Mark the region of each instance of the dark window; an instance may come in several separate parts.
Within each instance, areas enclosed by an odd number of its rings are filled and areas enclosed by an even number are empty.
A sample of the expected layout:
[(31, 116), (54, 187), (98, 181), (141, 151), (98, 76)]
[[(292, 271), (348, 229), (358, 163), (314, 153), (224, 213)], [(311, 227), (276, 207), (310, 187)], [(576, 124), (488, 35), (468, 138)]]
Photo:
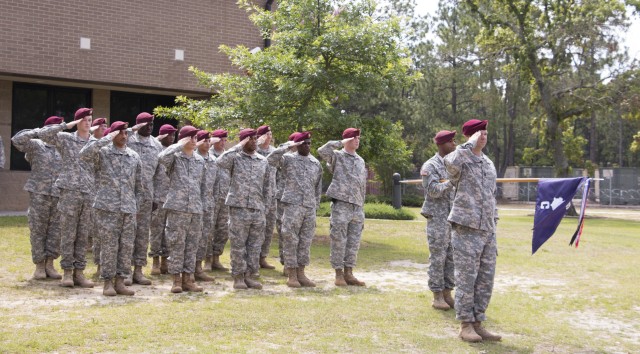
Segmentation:
[[(135, 125), (135, 120), (138, 114), (142, 112), (147, 112), (153, 114), (153, 110), (159, 106), (174, 106), (175, 102), (175, 96), (152, 95), (132, 93), (128, 92), (112, 91), (111, 93), (110, 110), (111, 114), (110, 121), (123, 121), (128, 122), (131, 126)], [(154, 119), (154, 127), (152, 135), (157, 136), (160, 126), (167, 124), (177, 126), (177, 120), (160, 118)]]
[[(13, 83), (13, 89), (12, 112), (12, 136), (21, 130), (26, 129), (31, 129), (42, 126), (46, 118), (53, 115), (64, 117), (67, 122), (72, 121), (75, 112), (79, 107), (91, 107), (91, 89), (74, 88), (21, 83)], [(15, 149), (15, 147), (11, 146), (11, 170), (30, 170), (30, 165), (24, 158), (24, 154)]]

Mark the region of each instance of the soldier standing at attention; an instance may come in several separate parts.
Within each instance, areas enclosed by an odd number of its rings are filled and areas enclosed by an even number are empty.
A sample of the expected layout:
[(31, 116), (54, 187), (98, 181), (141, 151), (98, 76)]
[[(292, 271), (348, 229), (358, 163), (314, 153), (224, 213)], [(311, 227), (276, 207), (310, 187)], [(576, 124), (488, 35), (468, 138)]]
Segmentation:
[[(265, 235), (261, 250), (259, 263), (261, 268), (268, 269), (275, 269), (275, 267), (267, 263), (267, 257), (269, 254), (274, 229), (276, 222), (276, 200), (275, 196), (276, 176), (276, 169), (268, 165), (268, 171), (270, 182), (273, 187), (271, 189), (272, 195), (269, 196), (270, 204), (265, 206)], [(264, 125), (257, 128), (258, 145), (257, 152), (261, 155), (266, 157), (276, 149), (270, 145), (272, 140), (272, 132), (269, 125)]]
[[(143, 195), (142, 174), (142, 165), (138, 154), (131, 149), (127, 147), (128, 134), (126, 129), (128, 123), (117, 121), (110, 126), (110, 133), (97, 141), (87, 145), (80, 152), (81, 158), (95, 167), (97, 190), (93, 205), (94, 209), (95, 223), (101, 245), (101, 277), (104, 281), (103, 295), (107, 296), (126, 295), (134, 295), (134, 291), (129, 289), (125, 286), (124, 281), (131, 271), (131, 257), (135, 236), (135, 220), (137, 209), (137, 204)], [(115, 287), (113, 282), (115, 277)]]
[[(168, 254), (165, 235), (166, 213), (167, 209), (161, 207), (165, 203), (170, 181), (165, 168), (162, 164), (158, 163), (154, 176), (153, 184), (154, 186), (154, 201), (150, 230), (150, 248), (149, 255), (153, 260), (152, 264), (151, 275), (168, 274), (167, 260)], [(164, 150), (175, 142), (175, 138), (176, 128), (169, 124), (165, 124), (159, 128), (159, 134), (156, 138), (161, 144)]]
[(429, 252), (429, 268), (428, 272), (429, 278), (428, 285), (434, 296), (432, 306), (437, 309), (448, 310), (455, 307), (451, 292), (454, 287), (454, 275), (453, 252), (451, 245), (451, 227), (447, 219), (450, 213), (454, 190), (453, 185), (449, 180), (444, 163), (444, 157), (455, 149), (455, 131), (444, 130), (437, 133), (433, 139), (439, 150), (434, 156), (424, 163), (421, 169), (422, 182), (425, 198), (421, 213), (428, 220), (426, 229)]
[[(280, 169), (284, 182), (280, 205), (283, 209), (281, 238), (283, 238), (284, 248), (283, 254), (288, 277), (287, 285), (294, 288), (305, 287), (315, 287), (315, 283), (306, 277), (304, 270), (310, 264), (310, 250), (316, 226), (316, 211), (319, 205), (322, 191), (322, 168), (320, 162), (310, 154), (311, 136), (310, 132), (303, 132), (294, 137), (293, 142), (280, 147), (270, 154), (267, 158), (270, 164), (274, 167)], [(286, 153), (292, 145), (297, 145), (297, 153)]]
[[(94, 261), (98, 268), (96, 273), (99, 277), (100, 272), (99, 251), (100, 253), (99, 240), (94, 240), (94, 233), (97, 233), (94, 221), (94, 213), (92, 208), (90, 212), (90, 228), (88, 233), (88, 237), (87, 246), (89, 251), (93, 253)], [(106, 120), (105, 118), (98, 118), (93, 120), (90, 130), (91, 135), (93, 139), (99, 139), (103, 137), (107, 129)], [(91, 192), (95, 192), (93, 189)], [(92, 198), (96, 196), (94, 195)]]
[[(335, 286), (341, 286), (352, 285), (365, 286), (364, 282), (359, 281), (352, 273), (356, 263), (362, 231), (364, 226), (364, 212), (363, 208), (366, 190), (367, 173), (364, 160), (356, 152), (360, 142), (360, 130), (355, 128), (347, 128), (342, 135), (343, 141), (330, 141), (318, 149), (318, 154), (327, 164), (329, 171), (334, 175), (325, 195), (332, 198), (330, 224), (331, 250), (331, 264), (336, 273)], [(337, 150), (340, 146), (344, 149)]]
[(196, 137), (199, 144), (197, 150), (197, 154), (201, 156), (204, 160), (206, 167), (203, 198), (202, 231), (196, 256), (195, 280), (200, 281), (214, 281), (214, 278), (206, 274), (202, 267), (202, 261), (205, 259), (208, 243), (212, 242), (213, 234), (213, 213), (215, 209), (215, 203), (214, 186), (217, 176), (218, 169), (215, 156), (209, 152), (210, 148), (210, 134), (207, 130), (202, 130), (197, 133)]
[(245, 289), (249, 288), (262, 289), (262, 284), (252, 278), (251, 275), (257, 273), (259, 269), (259, 259), (264, 237), (265, 223), (265, 210), (270, 203), (271, 189), (267, 159), (256, 152), (257, 144), (256, 129), (242, 129), (239, 134), (240, 142), (217, 159), (218, 167), (229, 170), (230, 180), (229, 192), (226, 199), (226, 203), (229, 207), (229, 235), (231, 246), (231, 265), (235, 289)]
[(202, 292), (203, 288), (196, 285), (190, 276), (195, 272), (196, 256), (198, 245), (202, 232), (203, 197), (205, 193), (205, 179), (206, 167), (204, 159), (195, 152), (196, 148), (203, 142), (196, 142), (197, 129), (192, 126), (185, 126), (179, 131), (178, 143), (172, 145), (160, 153), (158, 162), (165, 166), (170, 180), (170, 187), (163, 208), (167, 209), (167, 218), (165, 230), (165, 235), (169, 252), (168, 263), (168, 272), (173, 275), (174, 280), (171, 293), (179, 293), (183, 291)]
[[(54, 186), (61, 164), (61, 158), (55, 146), (50, 145), (37, 138), (40, 130), (36, 128), (23, 130), (19, 132), (11, 139), (14, 146), (20, 151), (26, 153), (25, 157), (31, 166), (31, 173), (24, 187), (31, 197), (28, 212), (32, 260), (37, 267), (32, 278), (40, 280), (48, 278), (57, 279), (62, 278), (54, 267), (53, 261), (59, 256), (60, 240), (59, 214), (57, 207), (60, 193), (58, 188)], [(53, 116), (45, 119), (44, 126), (53, 125), (58, 125), (64, 121), (62, 117)]]
[[(229, 188), (230, 179), (228, 170), (220, 167), (217, 172), (217, 178), (214, 187), (215, 205), (213, 215), (213, 239), (207, 246), (207, 256), (205, 260), (205, 269), (228, 271), (229, 269), (223, 266), (219, 259), (223, 252), (229, 237), (229, 230), (228, 226), (229, 218), (229, 208), (225, 203)], [(210, 151), (217, 160), (225, 151), (225, 146), (228, 136), (228, 131), (223, 129), (218, 129), (212, 132), (212, 146)]]
[(485, 312), (491, 298), (494, 280), (497, 251), (496, 231), (497, 213), (495, 195), (497, 174), (493, 163), (482, 151), (487, 142), (487, 122), (473, 119), (463, 124), (462, 133), (469, 139), (445, 157), (445, 166), (456, 191), (451, 211), (448, 218), (452, 226), (451, 239), (455, 269), (455, 284), (457, 288), (455, 295), (456, 319), (462, 322), (459, 335), (462, 340), (470, 342), (489, 341), (499, 341), (502, 337), (489, 333), (480, 323), (486, 320)]
[[(58, 203), (58, 210), (60, 214), (60, 226), (61, 240), (60, 244), (61, 264), (64, 274), (60, 285), (68, 287), (80, 286), (84, 288), (92, 288), (95, 284), (84, 277), (84, 271), (86, 264), (87, 237), (90, 225), (90, 212), (92, 201), (92, 196), (89, 190), (94, 185), (94, 177), (89, 166), (79, 158), (80, 151), (90, 140), (90, 130), (92, 119), (92, 108), (80, 108), (75, 113), (73, 122), (48, 125), (40, 130), (38, 136), (49, 145), (55, 145), (61, 157), (61, 168), (54, 185), (60, 189), (60, 197)], [(77, 132), (71, 133), (61, 131), (65, 129), (69, 129), (76, 126)]]
[[(282, 221), (283, 207), (280, 203), (284, 186), (284, 177), (282, 173), (280, 168), (277, 168), (276, 173), (276, 191), (275, 195), (276, 201), (276, 230), (278, 234), (278, 242), (279, 260), (282, 266), (285, 264), (283, 251), (284, 251), (283, 239), (281, 227), (282, 225)], [(284, 146), (288, 146), (287, 153), (295, 153), (297, 150), (297, 145), (291, 143), (299, 133), (295, 132), (288, 137), (288, 142), (280, 145), (279, 148)], [(287, 277), (287, 268), (283, 266), (283, 275)]]

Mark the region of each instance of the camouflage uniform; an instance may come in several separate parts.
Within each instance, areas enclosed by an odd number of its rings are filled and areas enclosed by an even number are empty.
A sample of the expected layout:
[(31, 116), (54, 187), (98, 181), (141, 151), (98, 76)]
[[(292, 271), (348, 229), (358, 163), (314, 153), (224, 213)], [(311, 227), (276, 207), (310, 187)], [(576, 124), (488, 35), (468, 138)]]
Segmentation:
[(271, 166), (279, 169), (284, 181), (281, 194), (281, 204), (283, 208), (282, 229), (281, 237), (284, 243), (283, 254), (285, 268), (297, 268), (301, 266), (308, 266), (310, 261), (310, 249), (316, 226), (316, 210), (319, 205), (322, 191), (322, 168), (319, 161), (311, 155), (303, 156), (297, 153), (286, 153), (289, 148), (281, 147), (270, 154), (267, 158)]
[(95, 222), (101, 246), (100, 258), (101, 274), (102, 279), (111, 279), (115, 277), (128, 277), (131, 271), (131, 255), (134, 246), (137, 206), (145, 192), (142, 182), (143, 165), (137, 153), (128, 147), (121, 149), (112, 144), (112, 137), (108, 135), (99, 140), (84, 147), (80, 153), (81, 158), (94, 166), (97, 180), (96, 196), (93, 203)]
[(486, 321), (485, 312), (488, 306), (492, 293), (495, 271), (497, 248), (495, 229), (497, 214), (495, 195), (496, 189), (496, 171), (492, 162), (486, 155), (476, 156), (471, 150), (471, 144), (467, 143), (458, 147), (445, 157), (445, 165), (451, 181), (457, 189), (448, 219), (452, 224), (452, 231), (451, 238), (455, 270), (455, 282), (457, 289), (455, 295), (455, 303), (456, 319), (465, 322)]
[(196, 262), (204, 260), (206, 255), (208, 243), (209, 244), (213, 242), (214, 221), (214, 215), (216, 200), (214, 193), (215, 192), (214, 188), (217, 177), (218, 168), (216, 162), (216, 158), (213, 154), (208, 152), (206, 155), (202, 155), (197, 151), (196, 151), (204, 160), (206, 165), (205, 184), (205, 190), (203, 199), (202, 230), (202, 235), (200, 240), (196, 257)]
[(61, 164), (61, 158), (55, 146), (49, 145), (37, 138), (40, 129), (32, 129), (19, 131), (12, 139), (13, 145), (20, 151), (26, 153), (25, 157), (31, 163), (31, 173), (24, 187), (30, 194), (30, 202), (28, 212), (32, 260), (36, 264), (51, 258), (56, 259), (59, 255), (60, 239), (59, 216), (57, 206), (60, 193), (58, 188), (54, 186)]
[(341, 141), (330, 141), (318, 149), (318, 153), (322, 159), (326, 161), (329, 170), (333, 175), (332, 181), (326, 193), (328, 197), (332, 198), (330, 224), (331, 250), (331, 264), (334, 269), (350, 268), (355, 267), (359, 248), (361, 235), (364, 225), (364, 212), (363, 208), (366, 190), (367, 173), (364, 160), (356, 153), (350, 154), (343, 150), (335, 150), (343, 146)]
[(443, 183), (439, 181), (449, 179), (444, 164), (444, 159), (437, 153), (433, 157), (423, 164), (421, 171), (425, 200), (420, 213), (428, 219), (426, 231), (430, 255), (429, 259), (430, 263), (428, 272), (429, 278), (428, 284), (431, 291), (436, 292), (454, 288), (454, 275), (453, 252), (451, 245), (451, 226), (447, 219), (450, 211), (454, 191), (453, 184), (448, 181)]
[(159, 162), (165, 166), (170, 180), (170, 187), (163, 208), (167, 209), (167, 220), (165, 228), (165, 236), (169, 253), (168, 264), (168, 270), (169, 274), (195, 273), (196, 255), (200, 238), (202, 233), (202, 222), (203, 202), (205, 191), (205, 179), (206, 167), (204, 159), (195, 152), (190, 157), (182, 152), (183, 146), (176, 142), (159, 154)]
[[(277, 207), (275, 195), (276, 189), (276, 168), (268, 166), (268, 171), (271, 187), (271, 195), (269, 196), (270, 204), (265, 206), (265, 235), (261, 250), (260, 257), (263, 258), (268, 256), (275, 226), (277, 217), (276, 209)], [(268, 146), (268, 149), (257, 148), (258, 153), (265, 157), (271, 153), (276, 149), (272, 146)]]
[(86, 266), (86, 257), (87, 239), (90, 223), (90, 214), (92, 199), (89, 189), (93, 186), (94, 177), (88, 164), (79, 158), (80, 150), (90, 141), (96, 141), (92, 136), (87, 140), (82, 139), (76, 132), (70, 133), (61, 131), (67, 128), (65, 123), (46, 126), (40, 129), (38, 135), (46, 144), (55, 145), (61, 156), (61, 168), (54, 185), (60, 189), (60, 196), (57, 207), (60, 214), (60, 233), (61, 237), (60, 252), (62, 256), (60, 264), (63, 269), (68, 270), (75, 269), (84, 270)]
[[(213, 232), (213, 239), (207, 246), (207, 257), (216, 256), (220, 256), (223, 252), (225, 245), (229, 238), (229, 207), (224, 203), (227, 196), (229, 189), (230, 178), (228, 169), (218, 168), (216, 181), (214, 187), (214, 195), (216, 200), (213, 213), (213, 222), (212, 226)], [(223, 154), (218, 152), (213, 147), (209, 151), (217, 158)]]
[(5, 160), (4, 145), (2, 141), (2, 137), (0, 135), (0, 168), (4, 168)]
[(250, 155), (243, 152), (241, 146), (237, 145), (217, 158), (218, 167), (228, 170), (230, 177), (229, 192), (225, 202), (229, 209), (229, 236), (231, 244), (231, 258), (232, 276), (247, 273), (257, 273), (259, 269), (259, 259), (262, 245), (264, 241), (265, 219), (265, 206), (270, 204), (271, 188), (267, 159), (258, 153)]
[[(138, 207), (136, 226), (136, 234), (133, 252), (133, 257), (132, 262), (134, 266), (146, 266), (147, 262), (147, 253), (150, 235), (150, 227), (154, 193), (153, 186), (153, 180), (158, 163), (158, 155), (163, 149), (162, 145), (153, 137), (143, 137), (136, 132), (129, 135), (127, 146), (133, 150), (139, 155), (143, 168), (142, 180), (144, 185), (148, 186)], [(133, 130), (128, 129), (129, 133)]]
[(149, 257), (155, 257), (168, 256), (168, 252), (166, 244), (165, 230), (167, 210), (162, 207), (166, 200), (170, 181), (165, 168), (162, 164), (158, 163), (154, 176), (153, 182), (154, 188), (154, 202), (158, 206), (152, 212), (150, 231), (150, 246)]

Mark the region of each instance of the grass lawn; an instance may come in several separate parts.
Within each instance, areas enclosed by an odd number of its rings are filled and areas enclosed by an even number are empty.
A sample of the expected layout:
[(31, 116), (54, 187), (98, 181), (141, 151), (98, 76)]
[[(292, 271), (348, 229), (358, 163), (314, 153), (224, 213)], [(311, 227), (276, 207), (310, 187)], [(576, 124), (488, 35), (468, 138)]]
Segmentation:
[[(532, 210), (502, 210), (498, 231), (499, 255), (494, 293), (488, 312), (487, 328), (503, 335), (503, 342), (468, 344), (457, 339), (458, 325), (453, 311), (443, 312), (432, 309), (426, 274), (428, 254), (423, 217), (412, 221), (366, 220), (356, 276), (368, 283), (366, 288), (335, 288), (329, 262), (328, 218), (319, 218), (309, 274), (319, 285), (314, 289), (288, 289), (279, 265), (275, 271), (261, 271), (265, 290), (234, 291), (229, 273), (216, 272), (216, 283), (198, 283), (206, 289), (202, 294), (170, 294), (171, 279), (167, 276), (153, 277), (152, 287), (133, 286), (135, 297), (103, 298), (101, 283), (94, 289), (60, 288), (57, 281), (30, 281), (34, 268), (31, 259), (26, 217), (0, 217), (0, 322), (0, 352), (319, 352), (439, 352), (452, 353), (640, 352), (640, 287), (637, 274), (640, 267), (640, 223), (637, 218), (595, 218), (586, 220), (583, 238), (578, 249), (567, 246), (576, 224), (576, 219), (566, 219), (557, 232), (535, 255), (531, 257)], [(277, 263), (277, 238), (273, 243), (270, 262)], [(229, 263), (228, 249), (223, 256), (223, 263)], [(96, 272), (92, 264), (86, 274)]]

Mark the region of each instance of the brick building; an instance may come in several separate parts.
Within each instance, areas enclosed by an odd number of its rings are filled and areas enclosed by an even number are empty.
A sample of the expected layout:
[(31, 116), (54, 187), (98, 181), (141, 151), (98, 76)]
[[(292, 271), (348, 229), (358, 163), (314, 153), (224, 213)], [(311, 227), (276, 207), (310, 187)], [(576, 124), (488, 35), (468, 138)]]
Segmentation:
[[(241, 44), (251, 48), (264, 46), (259, 30), (253, 26), (244, 10), (238, 8), (235, 0), (186, 0), (182, 1), (150, 0), (131, 1), (119, 0), (102, 1), (94, 0), (39, 1), (9, 0), (0, 3), (0, 134), (3, 138), (6, 161), (4, 169), (0, 169), (0, 211), (25, 211), (28, 205), (28, 194), (22, 190), (29, 173), (29, 167), (21, 154), (10, 145), (10, 137), (21, 129), (41, 126), (45, 118), (52, 115), (60, 115), (70, 122), (77, 107), (94, 107), (94, 118), (101, 117), (132, 122), (140, 111), (151, 111), (158, 105), (171, 105), (176, 95), (207, 96), (209, 91), (199, 85), (187, 68), (192, 65), (209, 72), (235, 71), (228, 59), (217, 50), (221, 44), (234, 45)], [(164, 122), (157, 122), (156, 129)]]

